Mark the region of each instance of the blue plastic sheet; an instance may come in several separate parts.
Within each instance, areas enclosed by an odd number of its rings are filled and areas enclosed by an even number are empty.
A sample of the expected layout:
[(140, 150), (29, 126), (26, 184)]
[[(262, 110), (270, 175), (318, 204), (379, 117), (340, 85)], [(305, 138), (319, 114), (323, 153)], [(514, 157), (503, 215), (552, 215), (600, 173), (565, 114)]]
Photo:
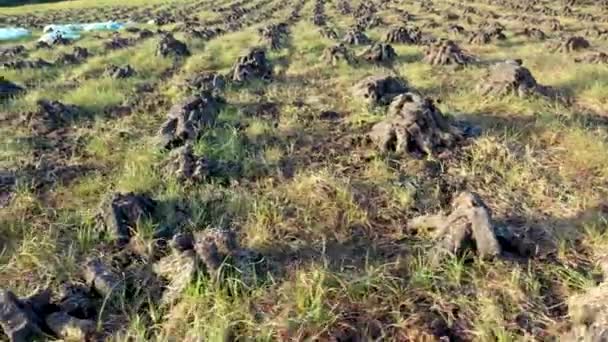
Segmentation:
[(0, 41), (7, 40), (14, 40), (23, 38), (27, 37), (31, 35), (30, 31), (24, 28), (13, 27), (9, 27), (7, 28), (0, 28)]
[(76, 40), (80, 38), (82, 31), (116, 31), (126, 26), (122, 23), (111, 21), (107, 22), (102, 22), (79, 24), (49, 25), (45, 26), (43, 30), (44, 34), (39, 40), (51, 43), (59, 37), (70, 40)]
[(110, 21), (108, 22), (104, 22), (85, 24), (82, 26), (84, 31), (115, 31), (119, 30), (125, 26), (123, 23), (113, 22), (114, 21)]

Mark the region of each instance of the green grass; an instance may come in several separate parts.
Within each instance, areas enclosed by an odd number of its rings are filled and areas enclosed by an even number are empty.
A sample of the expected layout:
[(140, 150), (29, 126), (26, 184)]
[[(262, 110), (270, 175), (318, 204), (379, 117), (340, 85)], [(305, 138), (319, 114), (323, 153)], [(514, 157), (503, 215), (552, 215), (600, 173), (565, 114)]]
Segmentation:
[[(170, 154), (158, 148), (155, 136), (171, 105), (191, 93), (183, 81), (199, 73), (213, 72), (228, 75), (238, 57), (262, 43), (258, 28), (288, 19), (296, 0), (274, 14), (268, 9), (280, 2), (259, 0), (242, 4), (250, 10), (244, 28), (204, 41), (176, 31), (175, 37), (187, 43), (193, 55), (181, 60), (156, 56), (157, 36), (122, 50), (106, 51), (102, 44), (111, 34), (86, 34), (75, 45), (88, 48), (94, 55), (81, 64), (34, 70), (2, 70), (6, 79), (28, 86), (28, 93), (1, 104), (0, 147), (0, 170), (16, 171), (18, 180), (6, 205), (0, 208), (0, 284), (24, 297), (45, 286), (55, 290), (66, 280), (80, 280), (83, 261), (92, 254), (112, 258), (115, 250), (99, 230), (97, 215), (101, 204), (116, 192), (145, 193), (159, 201), (159, 219), (138, 221), (132, 247), (144, 255), (144, 262), (155, 263), (155, 231), (160, 228), (197, 232), (211, 228), (230, 228), (237, 232), (240, 245), (264, 254), (267, 267), (251, 282), (227, 265), (218, 278), (200, 272), (172, 306), (153, 303), (139, 290), (107, 305), (98, 322), (112, 341), (222, 340), (283, 341), (361, 340), (366, 341), (435, 341), (445, 334), (469, 341), (523, 341), (559, 339), (570, 323), (564, 302), (597, 286), (600, 259), (608, 252), (605, 211), (608, 174), (608, 132), (604, 124), (608, 100), (605, 66), (574, 63), (575, 54), (552, 53), (544, 43), (513, 35), (529, 23), (503, 17), (508, 40), (474, 47), (462, 36), (451, 36), (462, 48), (488, 62), (520, 57), (539, 83), (570, 93), (575, 99), (570, 105), (538, 97), (481, 96), (477, 89), (485, 80), (488, 63), (457, 69), (423, 63), (424, 46), (394, 44), (398, 57), (391, 68), (366, 63), (330, 65), (320, 59), (325, 49), (339, 42), (323, 38), (312, 20), (314, 1), (305, 2), (300, 20), (291, 25), (286, 46), (266, 54), (275, 72), (273, 81), (230, 85), (220, 94), (226, 101), (212, 127), (205, 127), (193, 143), (194, 155), (235, 167), (202, 183), (182, 182), (162, 167)], [(386, 108), (369, 106), (350, 94), (353, 84), (376, 73), (402, 76), (412, 88), (433, 99), (443, 114), (481, 126), (482, 135), (463, 144), (449, 158), (419, 158), (381, 153), (364, 140), (371, 126), (387, 117)], [(449, 199), (463, 188), (477, 192), (492, 211), (495, 222), (545, 230), (555, 241), (555, 252), (550, 258), (481, 260), (472, 252), (434, 262), (433, 231), (410, 231), (408, 223), (414, 216), (449, 211)], [(230, 12), (212, 11), (233, 1), (195, 3), (189, 0), (119, 1), (71, 1), (3, 8), (2, 15), (31, 15), (82, 20), (111, 13), (110, 8), (165, 10), (181, 16), (180, 8), (197, 15), (202, 22), (225, 18)], [(53, 135), (38, 137), (19, 119), (35, 109), (38, 99), (58, 100), (82, 108), (76, 121)], [(365, 30), (369, 37), (382, 41), (388, 28), (405, 24), (394, 7), (409, 11), (417, 19), (410, 23), (437, 37), (446, 37), (447, 21), (410, 3), (391, 3), (377, 12), (387, 25)], [(41, 176), (27, 172), (43, 161), (56, 165), (85, 165), (91, 169), (68, 181), (33, 190), (32, 179)], [(340, 15), (333, 1), (324, 3), (329, 25), (342, 35), (356, 22), (352, 15)], [(138, 72), (135, 77), (115, 81), (102, 75), (108, 64), (130, 65)], [(73, 46), (34, 51), (35, 40), (26, 40), (29, 57), (53, 61)], [(574, 33), (587, 27), (588, 23), (560, 16), (561, 23)], [(466, 3), (478, 9), (507, 15), (514, 11), (483, 3)], [(452, 2), (436, 0), (435, 7), (442, 13), (463, 11)], [(128, 114), (111, 116), (113, 107), (139, 102)], [(153, 93), (137, 94), (136, 88), (144, 83), (153, 86)], [(339, 112), (339, 119), (322, 118), (322, 111)], [(481, 17), (472, 24), (459, 21), (469, 31), (476, 30)], [(593, 39), (593, 48), (606, 49), (606, 41)], [(441, 25), (433, 29), (423, 26), (430, 17)], [(593, 5), (580, 5), (580, 11), (597, 12)], [(365, 47), (349, 47), (357, 56)], [(108, 322), (121, 322), (114, 328), (103, 327)], [(258, 19), (267, 12), (273, 16), (267, 20)], [(555, 9), (562, 5), (545, 2)]]

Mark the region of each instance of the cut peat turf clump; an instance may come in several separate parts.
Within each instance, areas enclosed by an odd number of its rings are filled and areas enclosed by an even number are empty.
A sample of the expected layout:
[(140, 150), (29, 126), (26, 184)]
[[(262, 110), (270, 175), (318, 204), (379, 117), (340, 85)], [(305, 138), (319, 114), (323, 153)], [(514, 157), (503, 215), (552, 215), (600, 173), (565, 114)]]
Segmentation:
[(343, 39), (344, 44), (357, 45), (364, 45), (371, 44), (371, 40), (362, 32), (356, 29), (350, 29), (346, 34)]
[(288, 34), (288, 26), (283, 23), (277, 24), (269, 25), (260, 29), (259, 32), (262, 37), (264, 41), (270, 49), (276, 50), (281, 48), (284, 44), (283, 42)]
[(24, 88), (13, 83), (3, 77), (0, 76), (0, 101), (4, 101), (8, 99), (12, 98), (26, 91)]
[(219, 112), (220, 108), (224, 101), (207, 93), (203, 93), (188, 98), (172, 106), (168, 114), (168, 118), (161, 127), (159, 133), (159, 137), (161, 141), (161, 146), (169, 149), (184, 145), (187, 141), (192, 141), (198, 137), (202, 129), (214, 123)]
[(112, 196), (108, 203), (102, 205), (99, 221), (100, 228), (109, 236), (120, 245), (124, 245), (128, 244), (131, 237), (137, 229), (137, 225), (144, 220), (154, 218), (157, 206), (157, 202), (147, 196), (130, 193), (125, 194), (117, 193)]
[(104, 74), (105, 76), (116, 79), (120, 79), (132, 77), (136, 75), (136, 71), (129, 65), (121, 66), (114, 65), (110, 65), (105, 69)]
[(348, 64), (352, 64), (357, 63), (351, 51), (343, 44), (336, 44), (338, 45), (331, 46), (327, 48), (323, 51), (323, 55), (321, 57), (321, 61), (328, 63), (335, 66), (342, 60)]
[(424, 216), (413, 219), (408, 225), (412, 228), (432, 228), (436, 229), (436, 249), (433, 253), (434, 263), (438, 262), (446, 255), (462, 254), (466, 249), (475, 249), (480, 257), (490, 259), (500, 255), (501, 249), (495, 234), (490, 212), (486, 205), (482, 202), (478, 195), (470, 192), (463, 192), (456, 196), (452, 202), (451, 207), (451, 213), (446, 216), (439, 215), (429, 216)]
[(369, 134), (369, 138), (377, 145), (381, 152), (407, 153), (417, 156), (432, 155), (443, 150), (452, 148), (465, 138), (462, 131), (451, 123), (434, 105), (432, 101), (414, 93), (405, 93), (394, 98), (389, 108), (387, 118), (374, 126)]
[(380, 76), (370, 76), (358, 82), (352, 89), (353, 97), (370, 105), (388, 105), (395, 97), (408, 91), (408, 86), (406, 81), (400, 78), (392, 76), (378, 75)]
[(477, 60), (474, 57), (463, 52), (457, 44), (449, 40), (444, 40), (432, 44), (427, 47), (425, 54), (424, 61), (432, 65), (467, 65)]
[(270, 80), (272, 76), (272, 69), (266, 57), (266, 51), (261, 48), (254, 48), (243, 56), (239, 57), (232, 69), (232, 80), (236, 82), (244, 82), (254, 79)]
[(160, 40), (157, 47), (156, 54), (160, 56), (167, 57), (185, 57), (190, 56), (190, 52), (186, 44), (176, 39), (170, 34), (165, 34)]
[(38, 110), (34, 112), (26, 113), (24, 117), (24, 120), (33, 131), (39, 134), (45, 134), (67, 126), (77, 118), (82, 111), (79, 107), (62, 103), (58, 101), (51, 101), (42, 99), (37, 102)]
[(221, 280), (220, 271), (227, 272), (232, 268), (238, 273), (241, 280), (246, 284), (251, 284), (263, 268), (263, 256), (254, 251), (240, 247), (236, 239), (236, 235), (232, 231), (217, 229), (209, 229), (192, 235), (188, 233), (179, 234), (174, 237), (171, 243), (172, 253), (158, 261), (154, 266), (154, 272), (169, 282), (163, 295), (162, 303), (168, 305), (176, 302), (185, 288), (189, 286), (196, 278), (198, 274), (205, 274), (213, 279)]
[(17, 46), (13, 46), (4, 48), (0, 48), (0, 57), (7, 59), (10, 58), (15, 58), (20, 56), (26, 54), (26, 50), (25, 46), (21, 45), (15, 45)]
[(42, 59), (37, 59), (35, 60), (20, 60), (5, 62), (0, 65), (0, 69), (11, 69), (15, 70), (28, 69), (38, 69), (53, 66), (53, 64), (46, 61)]
[(226, 85), (226, 80), (224, 76), (220, 74), (216, 73), (202, 73), (194, 76), (190, 77), (185, 80), (184, 85), (188, 88), (194, 93), (198, 94), (206, 92), (210, 92), (214, 94), (219, 93), (223, 90)]
[(385, 42), (393, 44), (416, 44), (420, 43), (421, 38), (421, 34), (419, 30), (411, 28), (405, 27), (398, 27), (392, 29), (388, 31), (385, 37)]
[(573, 36), (575, 37), (570, 37), (563, 40), (552, 45), (553, 50), (557, 52), (566, 53), (570, 53), (585, 50), (591, 47), (591, 45), (585, 38), (578, 36)]
[(480, 258), (489, 259), (497, 257), (537, 258), (544, 258), (556, 251), (555, 240), (541, 228), (522, 228), (506, 225), (500, 225), (493, 221), (490, 210), (476, 193), (464, 191), (460, 193), (453, 198), (451, 205), (451, 212), (447, 215), (426, 215), (414, 218), (408, 223), (408, 227), (415, 230), (426, 229), (434, 230), (436, 245), (435, 249), (432, 253), (433, 263), (437, 264), (447, 255), (461, 255), (468, 250), (473, 250)]
[(174, 175), (179, 181), (188, 181), (199, 182), (206, 178), (208, 174), (208, 164), (203, 158), (198, 158), (193, 154), (192, 145), (187, 143), (186, 145), (172, 151), (171, 152), (166, 163), (165, 169), (170, 175)]
[(484, 80), (478, 88), (481, 94), (485, 96), (489, 95), (498, 96), (513, 95), (523, 97), (532, 95), (549, 96), (557, 96), (556, 92), (549, 87), (543, 86), (538, 83), (527, 68), (523, 67), (521, 60), (511, 60), (498, 63), (491, 67)]
[(78, 47), (74, 47), (72, 53), (64, 53), (60, 55), (57, 59), (54, 64), (57, 65), (67, 65), (78, 64), (84, 62), (87, 58), (91, 56), (89, 52), (86, 48)]
[(378, 43), (380, 44), (375, 44), (370, 47), (363, 52), (362, 57), (366, 60), (373, 63), (390, 64), (396, 59), (397, 55), (393, 47), (389, 44)]
[(240, 170), (240, 165), (231, 162), (214, 160), (207, 158), (194, 156), (192, 145), (188, 144), (172, 151), (165, 162), (163, 168), (166, 174), (173, 176), (180, 182), (185, 182), (198, 183), (211, 178), (219, 179), (223, 181), (227, 180), (232, 176), (239, 174)]
[(10, 341), (21, 342), (38, 340), (45, 336), (53, 336), (61, 339), (73, 341), (82, 341), (87, 340), (92, 337), (96, 329), (95, 323), (93, 320), (77, 318), (64, 311), (55, 303), (51, 303), (51, 295), (50, 291), (46, 291), (40, 292), (28, 298), (20, 299), (14, 295), (11, 291), (0, 289), (0, 324)]
[(487, 32), (483, 31), (480, 31), (473, 33), (470, 37), (468, 41), (469, 44), (481, 45), (488, 44), (492, 42), (492, 38), (490, 34)]
[(598, 286), (593, 288), (582, 294), (577, 295), (569, 299), (568, 303), (569, 313), (573, 323), (571, 330), (562, 336), (564, 341), (604, 341), (608, 336), (608, 284), (604, 282)]
[[(126, 0), (64, 2), (39, 6), (12, 6), (0, 12), (0, 35), (22, 26), (30, 35), (0, 44), (0, 340), (43, 341), (186, 340), (453, 341), (537, 340), (544, 341), (608, 340), (608, 286), (600, 281), (598, 259), (608, 254), (606, 227), (608, 166), (607, 94), (608, 0), (419, 0), (413, 1), (277, 0), (149, 0), (137, 6)], [(37, 44), (38, 37), (47, 23), (73, 23), (79, 34)], [(48, 301), (36, 292), (47, 287), (53, 291)]]
[(608, 54), (603, 52), (595, 52), (579, 58), (576, 58), (575, 61), (577, 63), (600, 64), (608, 64)]
[(319, 29), (319, 32), (321, 36), (327, 39), (333, 40), (337, 40), (340, 38), (339, 37), (336, 31), (333, 29), (327, 27), (323, 27)]
[(537, 28), (523, 28), (525, 29), (521, 31), (516, 34), (516, 35), (521, 36), (525, 36), (532, 39), (541, 40), (545, 40), (547, 37), (545, 33), (541, 30)]

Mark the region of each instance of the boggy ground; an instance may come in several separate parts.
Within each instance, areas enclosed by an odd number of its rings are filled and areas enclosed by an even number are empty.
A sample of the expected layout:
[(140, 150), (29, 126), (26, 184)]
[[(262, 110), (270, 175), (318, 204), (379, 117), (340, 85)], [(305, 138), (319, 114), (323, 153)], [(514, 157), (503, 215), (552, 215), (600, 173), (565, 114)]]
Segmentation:
[[(384, 1), (298, 0), (131, 2), (78, 0), (61, 3), (7, 8), (0, 13), (0, 25), (19, 24), (36, 29), (48, 23), (132, 18), (140, 32), (92, 33), (71, 44), (39, 48), (33, 39), (2, 44), (1, 62), (42, 59), (50, 63), (17, 68), (3, 66), (0, 75), (23, 90), (3, 99), (0, 109), (0, 287), (22, 299), (50, 288), (53, 317), (65, 312), (60, 291), (67, 284), (82, 284), (93, 304), (78, 338), (97, 340), (165, 340), (471, 341), (569, 340), (572, 333), (589, 338), (606, 322), (588, 317), (580, 321), (573, 310), (582, 294), (602, 291), (602, 261), (608, 249), (606, 230), (608, 73), (605, 59), (584, 57), (607, 49), (608, 6), (596, 1), (420, 1)], [(438, 214), (446, 229), (474, 229), (468, 249), (439, 250), (450, 239), (418, 226), (420, 216)], [(214, 264), (213, 244), (202, 234), (220, 229), (234, 233), (237, 244)], [(46, 313), (18, 309), (51, 340), (63, 335)], [(134, 282), (148, 268), (158, 269), (173, 257), (188, 263), (185, 279), (163, 271), (151, 272), (151, 282)], [(86, 270), (92, 257), (107, 265), (117, 282), (108, 292)], [(371, 75), (402, 80), (403, 89), (395, 93), (365, 84), (354, 86)], [(482, 227), (501, 244), (488, 258), (475, 227)], [(482, 203), (461, 207), (462, 191), (476, 193)], [(373, 127), (387, 142), (380, 147), (368, 136)], [(409, 120), (413, 117), (430, 124), (419, 132)], [(404, 91), (417, 93), (434, 101), (427, 103)], [(127, 193), (146, 196), (130, 202)], [(489, 226), (479, 220), (491, 211)], [(74, 50), (75, 46), (88, 49), (86, 56)], [(186, 48), (165, 37), (167, 31)], [(161, 125), (168, 134), (164, 142), (159, 131)], [(153, 295), (156, 282), (163, 297)], [(588, 44), (569, 38), (582, 36)]]

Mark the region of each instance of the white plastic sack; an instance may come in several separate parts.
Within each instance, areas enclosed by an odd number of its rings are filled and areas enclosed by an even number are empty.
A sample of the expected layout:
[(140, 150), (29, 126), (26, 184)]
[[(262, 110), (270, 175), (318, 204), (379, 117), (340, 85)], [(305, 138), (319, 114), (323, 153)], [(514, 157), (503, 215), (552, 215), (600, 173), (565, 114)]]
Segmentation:
[(49, 43), (49, 44), (59, 37), (70, 40), (76, 40), (80, 38), (82, 31), (115, 31), (124, 27), (124, 24), (112, 21), (102, 22), (80, 24), (50, 25), (45, 26), (43, 30), (46, 33), (38, 40)]
[(55, 40), (61, 37), (62, 38), (70, 40), (76, 40), (80, 38), (79, 31), (73, 31), (69, 30), (65, 29), (58, 29), (52, 30), (45, 34), (40, 37), (39, 41), (45, 42), (49, 44), (54, 44)]
[(31, 32), (28, 30), (24, 28), (10, 27), (6, 28), (0, 28), (0, 41), (7, 40), (14, 40), (30, 36)]

